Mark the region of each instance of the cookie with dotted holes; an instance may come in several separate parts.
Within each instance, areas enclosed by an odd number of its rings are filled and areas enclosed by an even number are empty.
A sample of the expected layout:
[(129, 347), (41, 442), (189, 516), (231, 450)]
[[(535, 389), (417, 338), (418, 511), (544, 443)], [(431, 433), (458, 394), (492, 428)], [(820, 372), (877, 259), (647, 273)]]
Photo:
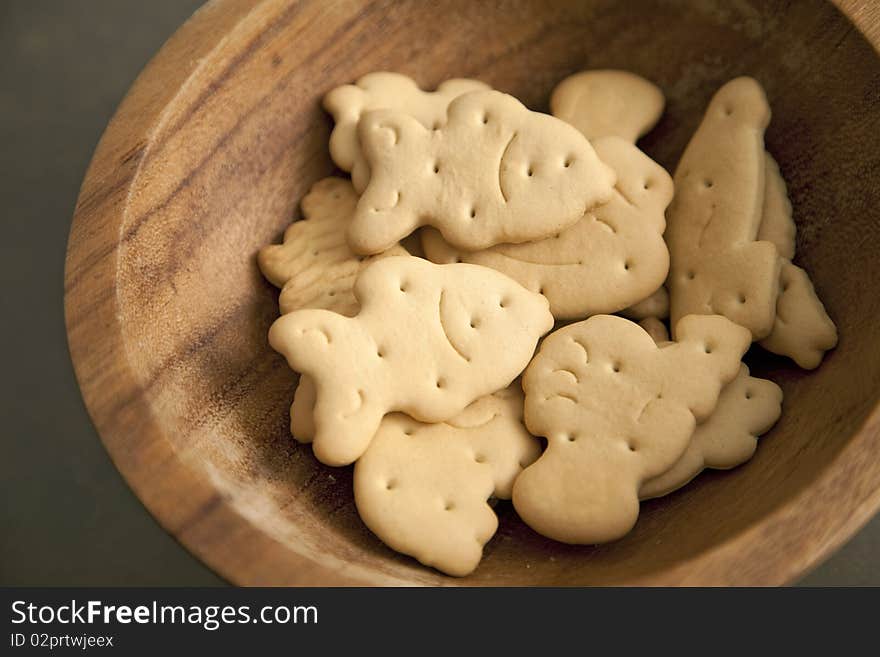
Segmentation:
[[(257, 261), (263, 275), (274, 285), (281, 288), (279, 306), (282, 314), (304, 308), (321, 308), (349, 316), (357, 313), (358, 305), (353, 292), (353, 287), (357, 274), (374, 259), (392, 255), (407, 255), (407, 251), (398, 244), (383, 253), (372, 257), (357, 256), (350, 250), (345, 239), (345, 231), (352, 218), (358, 197), (349, 181), (335, 177), (329, 177), (316, 182), (301, 202), (303, 219), (292, 223), (285, 232), (282, 244), (269, 245), (259, 251)], [(314, 432), (312, 413), (315, 398), (314, 383), (306, 376), (301, 376), (291, 408), (291, 433), (302, 442), (310, 442)]]
[(497, 530), (498, 519), (486, 500), (491, 496), (509, 500), (516, 476), (536, 459), (541, 451), (538, 441), (528, 433), (522, 423), (523, 395), (516, 382), (508, 388), (475, 401), (460, 414), (443, 423), (425, 424), (398, 413), (387, 415), (366, 451), (355, 465), (354, 478), (355, 499), (360, 516), (368, 527), (391, 548), (450, 575), (463, 576), (473, 571), (481, 559), (483, 547)]
[(468, 262), (491, 267), (512, 277), (528, 288), (544, 294), (550, 302), (551, 311), (557, 319), (579, 319), (595, 314), (617, 312), (653, 293), (664, 281), (668, 273), (669, 257), (663, 234), (665, 227), (664, 212), (673, 195), (672, 181), (667, 172), (631, 143), (619, 137), (604, 137), (592, 143), (599, 158), (616, 171), (617, 180), (611, 200), (592, 210), (572, 226), (547, 239), (519, 244), (501, 244), (482, 251), (462, 251), (448, 244), (437, 230), (423, 229), (422, 244), (428, 258), (436, 262)]
[(749, 331), (720, 316), (687, 316), (674, 328), (679, 341), (659, 346), (639, 325), (618, 316), (599, 315), (558, 330), (546, 338), (524, 376), (526, 426), (533, 435), (546, 437), (549, 444), (540, 458), (522, 472), (514, 484), (513, 503), (522, 520), (539, 533), (568, 544), (593, 544), (619, 539), (633, 527), (639, 514), (639, 491), (643, 483), (669, 469), (685, 452), (697, 423), (711, 416), (723, 386), (736, 376), (741, 358), (751, 343)]
[(775, 320), (781, 262), (775, 243), (757, 240), (763, 209), (766, 168), (763, 134), (770, 119), (770, 109), (762, 87), (753, 78), (741, 77), (725, 84), (713, 97), (702, 121), (683, 154), (674, 176), (675, 197), (667, 213), (667, 241), (672, 259), (667, 285), (670, 295), (670, 314), (673, 327), (681, 317), (691, 314), (721, 314), (751, 331), (755, 341), (770, 334)]
[[(722, 389), (715, 409), (706, 421), (698, 424), (684, 453), (669, 470), (643, 483), (639, 492), (640, 500), (663, 496), (687, 484), (705, 468), (718, 469), (731, 469), (749, 460), (755, 451), (758, 437), (769, 431), (781, 414), (782, 390), (771, 381), (750, 376), (748, 368), (742, 363), (737, 377)], [(669, 334), (664, 324), (655, 317), (647, 317), (638, 323), (659, 346), (669, 341)]]
[(407, 114), (429, 129), (435, 129), (445, 124), (447, 107), (454, 98), (471, 91), (490, 89), (485, 83), (470, 79), (451, 79), (444, 82), (433, 92), (423, 91), (410, 77), (392, 72), (374, 72), (363, 76), (353, 85), (343, 85), (332, 90), (324, 96), (323, 106), (334, 118), (335, 125), (330, 138), (330, 154), (335, 164), (344, 171), (351, 172), (353, 186), (359, 194), (366, 188), (370, 177), (370, 168), (361, 150), (357, 133), (357, 123), (364, 112), (379, 109), (390, 109)]
[(642, 500), (663, 496), (686, 485), (706, 468), (727, 470), (738, 466), (749, 460), (756, 450), (758, 438), (769, 430), (781, 415), (783, 394), (781, 388), (771, 381), (750, 376), (748, 367), (741, 363), (739, 372), (734, 380), (721, 391), (716, 408), (706, 420), (697, 426), (686, 450), (669, 470), (646, 481), (641, 486), (639, 495)]
[[(550, 98), (551, 113), (575, 127), (591, 140), (614, 135), (633, 143), (656, 125), (662, 114), (665, 104), (663, 93), (655, 84), (631, 72), (610, 69), (585, 71), (569, 76), (557, 85)], [(668, 318), (668, 296), (665, 287), (660, 287), (649, 295), (620, 312), (623, 316), (638, 321), (651, 317), (662, 319)]]
[(324, 464), (344, 466), (363, 455), (386, 412), (401, 411), (422, 422), (444, 422), (480, 397), (508, 386), (525, 368), (534, 352), (538, 339), (552, 328), (553, 320), (545, 297), (527, 290), (508, 277), (487, 268), (466, 264), (436, 265), (416, 257), (386, 257), (372, 263), (359, 274), (353, 290), (361, 308), (354, 318), (320, 309), (297, 310), (278, 318), (269, 330), (269, 344), (286, 358), (291, 368), (312, 377), (316, 385), (314, 453)]
[(446, 125), (432, 131), (410, 116), (389, 110), (365, 112), (358, 125), (360, 143), (371, 169), (371, 179), (360, 200), (348, 233), (349, 242), (355, 252), (366, 254), (380, 253), (422, 225), (433, 225), (449, 243), (464, 250), (478, 250), (503, 242), (517, 243), (548, 237), (577, 222), (586, 212), (610, 198), (615, 180), (614, 171), (600, 161), (589, 142), (573, 127), (549, 115), (529, 111), (514, 97), (495, 91), (476, 91), (459, 96), (449, 105)]

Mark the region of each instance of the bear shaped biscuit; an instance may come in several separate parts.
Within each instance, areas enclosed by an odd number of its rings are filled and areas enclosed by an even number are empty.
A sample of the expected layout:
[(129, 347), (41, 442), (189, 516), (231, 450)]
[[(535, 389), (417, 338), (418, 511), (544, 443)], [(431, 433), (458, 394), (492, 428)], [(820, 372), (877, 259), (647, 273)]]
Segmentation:
[(513, 503), (521, 518), (538, 533), (566, 543), (591, 544), (615, 540), (629, 531), (638, 517), (640, 485), (671, 467), (683, 455), (697, 423), (712, 414), (722, 387), (737, 375), (740, 360), (752, 340), (749, 331), (720, 316), (687, 316), (674, 328), (679, 341), (658, 347), (649, 334), (633, 322), (617, 316), (599, 315), (558, 330), (546, 338), (524, 376), (526, 426), (533, 435), (545, 436), (549, 444), (541, 457), (521, 473), (514, 484)]
[(777, 302), (777, 310), (774, 325), (770, 335), (759, 342), (762, 347), (773, 353), (790, 357), (803, 369), (814, 369), (821, 363), (825, 352), (835, 347), (838, 339), (836, 326), (827, 313), (823, 304), (817, 295), (807, 272), (788, 261), (784, 261), (780, 279), (780, 292)]
[(523, 394), (515, 383), (509, 388), (477, 400), (454, 418), (444, 423), (424, 424), (398, 413), (386, 416), (367, 450), (355, 465), (354, 476), (355, 501), (362, 520), (387, 545), (449, 575), (464, 576), (473, 571), (481, 559), (483, 547), (496, 531), (498, 520), (487, 501), (490, 496), (509, 500), (516, 476), (540, 454), (539, 442), (527, 432), (522, 423)]
[(575, 127), (590, 140), (611, 135), (616, 135), (634, 144), (638, 138), (650, 131), (656, 124), (662, 114), (665, 103), (664, 95), (657, 86), (642, 77), (626, 71), (614, 70), (590, 70), (571, 75), (558, 84), (551, 95), (550, 105), (552, 114)]
[(435, 226), (452, 245), (467, 250), (478, 250), (503, 242), (516, 243), (548, 237), (575, 223), (591, 208), (610, 199), (615, 179), (614, 172), (600, 161), (589, 142), (575, 129), (552, 116), (529, 111), (513, 97), (496, 91), (476, 91), (459, 96), (449, 105), (447, 124), (435, 130), (427, 129), (412, 117), (386, 109), (364, 113), (358, 125), (361, 146), (371, 167), (371, 179), (359, 202), (347, 235), (354, 252), (371, 255), (385, 250), (423, 224)]
[(453, 79), (445, 81), (433, 92), (425, 92), (408, 76), (390, 72), (375, 72), (363, 76), (353, 85), (346, 85), (333, 89), (324, 98), (324, 107), (333, 116), (335, 125), (330, 138), (330, 154), (335, 164), (342, 170), (351, 172), (353, 186), (361, 194), (369, 182), (370, 173), (369, 166), (361, 151), (357, 131), (357, 123), (364, 112), (379, 109), (390, 109), (410, 115), (428, 129), (440, 127), (445, 123), (448, 104), (458, 96), (471, 91), (489, 89), (488, 85), (476, 80), (464, 79)]
[(706, 420), (697, 426), (686, 450), (669, 470), (644, 482), (638, 494), (642, 500), (663, 496), (687, 484), (705, 468), (720, 469), (731, 469), (749, 460), (754, 453), (757, 445), (757, 438), (767, 432), (776, 422), (781, 414), (782, 390), (771, 381), (750, 376), (748, 368), (742, 364), (736, 378), (721, 391), (716, 408)]
[(547, 239), (523, 244), (504, 244), (474, 252), (460, 251), (449, 245), (436, 230), (423, 229), (422, 244), (428, 258), (436, 262), (469, 262), (491, 267), (512, 277), (526, 287), (544, 294), (550, 302), (551, 311), (557, 319), (579, 319), (593, 314), (617, 312), (648, 296), (662, 284), (668, 272), (669, 256), (663, 237), (665, 226), (664, 212), (672, 197), (672, 180), (665, 170), (630, 143), (618, 137), (608, 137), (595, 140), (594, 148), (601, 160), (617, 172), (617, 181), (612, 198), (606, 203), (594, 209), (571, 227)]
[[(751, 377), (745, 364), (741, 364), (737, 377), (722, 389), (715, 409), (708, 419), (698, 424), (684, 453), (669, 470), (643, 483), (639, 493), (640, 499), (648, 499), (665, 495), (685, 485), (699, 474), (704, 468), (721, 469), (730, 469), (739, 465), (751, 458), (757, 445), (757, 438), (767, 432), (781, 416), (782, 390), (772, 381)], [(656, 317), (649, 317), (638, 323), (660, 347), (670, 339), (665, 327)]]
[(477, 398), (508, 386), (529, 362), (539, 338), (552, 328), (553, 321), (546, 299), (494, 270), (466, 264), (436, 265), (415, 257), (387, 257), (370, 264), (359, 274), (353, 290), (361, 308), (356, 316), (348, 317), (325, 310), (301, 309), (282, 316), (270, 328), (269, 343), (285, 357), (292, 369), (308, 374), (316, 383), (314, 454), (326, 465), (346, 465), (356, 460), (366, 449), (386, 412), (402, 411), (423, 422), (442, 422), (454, 416)]
[(689, 314), (721, 314), (751, 331), (755, 341), (770, 334), (775, 319), (781, 262), (775, 244), (756, 240), (762, 217), (766, 168), (763, 134), (771, 115), (763, 89), (754, 79), (742, 77), (725, 84), (713, 97), (701, 123), (684, 152), (674, 176), (675, 196), (667, 214), (667, 241), (672, 259), (668, 282), (672, 326), (682, 317)]

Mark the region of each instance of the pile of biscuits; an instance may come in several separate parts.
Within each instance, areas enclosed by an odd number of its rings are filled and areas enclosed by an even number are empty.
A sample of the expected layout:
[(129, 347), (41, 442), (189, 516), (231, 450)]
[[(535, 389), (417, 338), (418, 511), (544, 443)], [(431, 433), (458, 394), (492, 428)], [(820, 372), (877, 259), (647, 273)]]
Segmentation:
[(752, 78), (737, 78), (717, 90), (672, 177), (634, 144), (660, 120), (665, 98), (654, 84), (629, 72), (604, 70), (579, 73), (560, 82), (551, 98), (552, 115), (530, 111), (514, 98), (475, 80), (451, 79), (429, 93), (399, 73), (374, 73), (327, 93), (323, 104), (336, 121), (330, 140), (331, 159), (352, 178), (329, 177), (316, 183), (301, 204), (303, 217), (289, 226), (281, 244), (264, 247), (257, 260), (265, 276), (280, 289), (281, 317), (270, 327), (269, 342), (300, 375), (291, 410), (291, 431), (324, 465), (354, 465), (355, 504), (366, 525), (388, 546), (448, 574), (462, 576), (474, 571), (498, 525), (493, 499), (509, 499), (525, 523), (544, 536), (574, 545), (617, 540), (635, 525), (641, 500), (664, 495), (688, 483), (705, 468), (728, 469), (747, 461), (781, 412), (782, 390), (770, 381), (751, 377), (741, 358), (754, 342), (811, 370), (837, 342), (837, 333), (805, 271), (794, 265), (795, 226), (784, 180), (763, 139), (771, 114), (763, 89)]

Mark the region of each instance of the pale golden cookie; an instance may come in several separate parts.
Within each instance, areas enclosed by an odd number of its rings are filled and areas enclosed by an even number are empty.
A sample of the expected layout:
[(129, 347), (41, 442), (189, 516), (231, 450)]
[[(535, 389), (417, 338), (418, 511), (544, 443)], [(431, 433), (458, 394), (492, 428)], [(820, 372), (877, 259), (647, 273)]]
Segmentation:
[(381, 253), (420, 226), (431, 225), (438, 228), (448, 242), (461, 249), (478, 250), (503, 242), (521, 242), (548, 237), (575, 223), (590, 209), (610, 198), (615, 179), (614, 172), (599, 160), (591, 145), (576, 129), (551, 116), (530, 111), (514, 98), (496, 91), (477, 91), (458, 97), (449, 105), (447, 125), (431, 131), (410, 116), (384, 109), (364, 113), (358, 125), (361, 146), (371, 167), (371, 180), (360, 200), (347, 237), (354, 251), (366, 254)]
[(258, 254), (258, 264), (265, 277), (282, 290), (279, 299), (279, 306), (282, 314), (301, 308), (322, 308), (345, 314), (356, 314), (357, 306), (352, 289), (357, 274), (375, 258), (393, 255), (407, 255), (406, 250), (395, 244), (387, 251), (372, 258), (364, 258), (353, 253), (346, 243), (345, 232), (352, 219), (358, 198), (350, 182), (342, 178), (330, 177), (316, 182), (301, 202), (303, 219), (292, 223), (285, 232), (282, 244), (275, 244), (264, 247)]
[[(352, 290), (356, 278), (360, 270), (375, 259), (392, 255), (407, 255), (407, 251), (397, 244), (378, 256), (366, 257), (355, 255), (349, 248), (345, 239), (345, 231), (352, 218), (358, 197), (349, 181), (341, 178), (329, 177), (315, 183), (300, 204), (304, 219), (292, 223), (285, 232), (282, 244), (267, 246), (260, 250), (257, 260), (261, 271), (268, 280), (282, 289), (279, 298), (279, 306), (282, 314), (304, 308), (321, 308), (351, 316), (357, 313), (358, 305)], [(291, 408), (291, 432), (299, 442), (310, 442), (314, 432), (314, 423), (311, 416), (315, 398), (314, 384), (305, 376), (301, 376)]]
[(388, 109), (398, 111), (411, 116), (429, 130), (445, 125), (447, 107), (454, 98), (471, 91), (489, 89), (488, 85), (476, 80), (464, 79), (453, 79), (445, 81), (433, 92), (422, 91), (411, 78), (401, 74), (389, 72), (374, 72), (361, 77), (355, 85), (346, 85), (333, 89), (324, 98), (324, 107), (334, 117), (335, 125), (330, 138), (330, 151), (332, 159), (340, 169), (351, 172), (354, 188), (360, 193), (367, 187), (370, 175), (369, 165), (361, 152), (357, 131), (357, 124), (363, 113), (377, 109)]
[(553, 320), (545, 298), (529, 291), (511, 279), (491, 269), (465, 264), (439, 266), (415, 257), (385, 257), (363, 269), (353, 288), (361, 310), (352, 318), (324, 310), (298, 310), (282, 316), (270, 328), (269, 343), (284, 355), (292, 369), (305, 373), (315, 381), (317, 393), (313, 449), (317, 458), (327, 465), (347, 465), (364, 453), (386, 412), (402, 411), (423, 422), (441, 422), (453, 417), (478, 398), (508, 386), (529, 362), (539, 338), (552, 328)]
[(769, 153), (765, 151), (765, 188), (761, 222), (756, 239), (771, 242), (776, 245), (779, 256), (789, 260), (794, 259), (795, 249), (796, 227), (792, 214), (792, 206), (788, 197), (787, 187), (776, 161)]
[[(551, 110), (554, 115), (576, 127), (591, 140), (611, 135), (616, 135), (633, 143), (653, 128), (662, 114), (665, 102), (662, 92), (656, 85), (630, 72), (615, 70), (595, 70), (581, 72), (568, 77), (556, 87), (551, 98)], [(620, 312), (623, 316), (638, 321), (649, 317), (668, 318), (668, 295), (665, 287), (661, 287), (650, 295)]]
[(666, 319), (669, 315), (669, 296), (666, 286), (661, 286), (647, 297), (623, 310), (620, 314), (631, 320), (638, 321), (651, 317), (659, 319)]
[(618, 137), (608, 137), (595, 140), (594, 148), (601, 160), (617, 172), (617, 182), (612, 198), (606, 203), (594, 209), (571, 227), (548, 239), (520, 244), (501, 244), (482, 251), (470, 252), (458, 250), (448, 244), (436, 230), (424, 229), (422, 242), (427, 257), (436, 262), (468, 262), (491, 267), (512, 277), (531, 290), (538, 291), (548, 298), (553, 315), (559, 319), (578, 319), (595, 314), (616, 312), (648, 296), (662, 284), (668, 272), (669, 256), (663, 237), (665, 226), (664, 212), (673, 195), (672, 180), (665, 170), (630, 143)]
[(528, 525), (545, 536), (568, 543), (591, 544), (617, 539), (632, 529), (639, 512), (639, 490), (643, 482), (669, 469), (685, 451), (697, 423), (712, 414), (722, 387), (736, 376), (741, 358), (751, 342), (749, 331), (720, 316), (687, 316), (674, 328), (678, 341), (658, 347), (647, 333), (634, 322), (615, 316), (600, 315), (565, 327), (547, 337), (524, 375), (526, 426), (532, 434), (546, 437), (549, 445), (541, 457), (517, 478), (512, 498), (517, 512)]
[(497, 529), (497, 518), (486, 500), (491, 496), (509, 499), (516, 476), (540, 454), (539, 442), (527, 432), (522, 423), (523, 396), (516, 383), (509, 388), (476, 401), (447, 423), (424, 424), (398, 413), (385, 416), (367, 451), (355, 464), (354, 479), (355, 501), (363, 521), (381, 540), (394, 549), (451, 575), (464, 576), (473, 571), (481, 559), (483, 547)]
[(550, 102), (552, 114), (574, 126), (589, 139), (613, 135), (618, 136), (632, 143), (652, 129), (662, 114), (665, 102), (663, 94), (657, 86), (642, 77), (626, 71), (614, 70), (592, 70), (575, 74), (564, 79), (553, 91)]
[(314, 410), (317, 399), (317, 392), (314, 381), (307, 375), (301, 374), (290, 409), (290, 423), (291, 433), (298, 442), (309, 445), (314, 439), (315, 431)]
[(792, 207), (787, 194), (787, 187), (776, 162), (769, 153), (765, 153), (766, 177), (763, 217), (758, 237), (773, 242), (784, 259), (780, 275), (780, 290), (776, 305), (776, 315), (772, 331), (760, 344), (771, 352), (791, 357), (798, 365), (806, 369), (813, 369), (821, 363), (825, 351), (837, 346), (837, 330), (817, 295), (807, 272), (789, 262), (795, 253), (796, 228), (792, 215)]
[(674, 176), (675, 197), (667, 213), (667, 241), (672, 259), (668, 285), (670, 296), (670, 314), (673, 327), (681, 317), (690, 314), (721, 314), (751, 331), (755, 341), (770, 334), (775, 319), (781, 262), (774, 243), (756, 240), (762, 217), (766, 166), (763, 135), (770, 118), (770, 110), (762, 88), (755, 80), (743, 77), (727, 83), (714, 96), (699, 127), (685, 150)]
[(767, 432), (780, 417), (783, 394), (781, 388), (771, 381), (750, 376), (748, 368), (743, 363), (736, 378), (722, 390), (715, 410), (706, 420), (697, 426), (685, 452), (669, 470), (642, 483), (639, 494), (641, 500), (663, 496), (687, 484), (705, 468), (720, 469), (731, 469), (749, 460), (755, 451), (758, 437)]
[(777, 310), (773, 329), (769, 336), (760, 342), (761, 346), (774, 353), (791, 357), (801, 368), (814, 369), (820, 364), (826, 351), (835, 347), (838, 339), (837, 329), (816, 293), (808, 275), (804, 270), (785, 260), (781, 274), (781, 288), (777, 303)]

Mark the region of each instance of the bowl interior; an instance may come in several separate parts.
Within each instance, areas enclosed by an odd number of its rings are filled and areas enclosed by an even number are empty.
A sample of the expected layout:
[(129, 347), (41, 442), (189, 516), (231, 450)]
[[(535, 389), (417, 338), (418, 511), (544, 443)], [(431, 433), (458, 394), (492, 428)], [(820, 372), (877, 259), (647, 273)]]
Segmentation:
[[(142, 384), (156, 421), (181, 459), (210, 478), (218, 492), (252, 526), (295, 554), (366, 583), (584, 584), (662, 581), (664, 571), (727, 542), (809, 487), (857, 431), (880, 396), (880, 353), (872, 320), (880, 314), (880, 260), (875, 256), (880, 224), (873, 216), (880, 199), (874, 175), (880, 170), (880, 133), (876, 116), (880, 71), (877, 55), (838, 10), (825, 2), (573, 2), (524, 2), (264, 3), (251, 12), (205, 59), (169, 105), (146, 148), (125, 210), (118, 256), (117, 306), (129, 364)], [(361, 524), (353, 504), (351, 468), (326, 468), (289, 437), (288, 412), (296, 378), (267, 344), (266, 331), (277, 314), (277, 291), (260, 276), (254, 258), (259, 247), (279, 239), (311, 183), (335, 171), (326, 151), (331, 122), (319, 106), (323, 93), (373, 70), (398, 70), (430, 89), (448, 77), (477, 77), (545, 112), (552, 86), (571, 72), (604, 67), (629, 69), (654, 81), (665, 91), (668, 105), (662, 122), (640, 145), (671, 172), (715, 88), (736, 75), (751, 74), (764, 85), (774, 113), (765, 141), (787, 180), (798, 226), (798, 255), (841, 333), (840, 345), (816, 372), (806, 373), (755, 348), (747, 359), (754, 372), (779, 382), (785, 390), (784, 414), (749, 464), (732, 472), (706, 474), (678, 493), (645, 504), (636, 529), (619, 542), (599, 547), (570, 547), (544, 539), (523, 526), (508, 503), (499, 504), (500, 527), (477, 571), (464, 581), (446, 577), (388, 549)], [(760, 573), (761, 563), (742, 563), (738, 567)]]

